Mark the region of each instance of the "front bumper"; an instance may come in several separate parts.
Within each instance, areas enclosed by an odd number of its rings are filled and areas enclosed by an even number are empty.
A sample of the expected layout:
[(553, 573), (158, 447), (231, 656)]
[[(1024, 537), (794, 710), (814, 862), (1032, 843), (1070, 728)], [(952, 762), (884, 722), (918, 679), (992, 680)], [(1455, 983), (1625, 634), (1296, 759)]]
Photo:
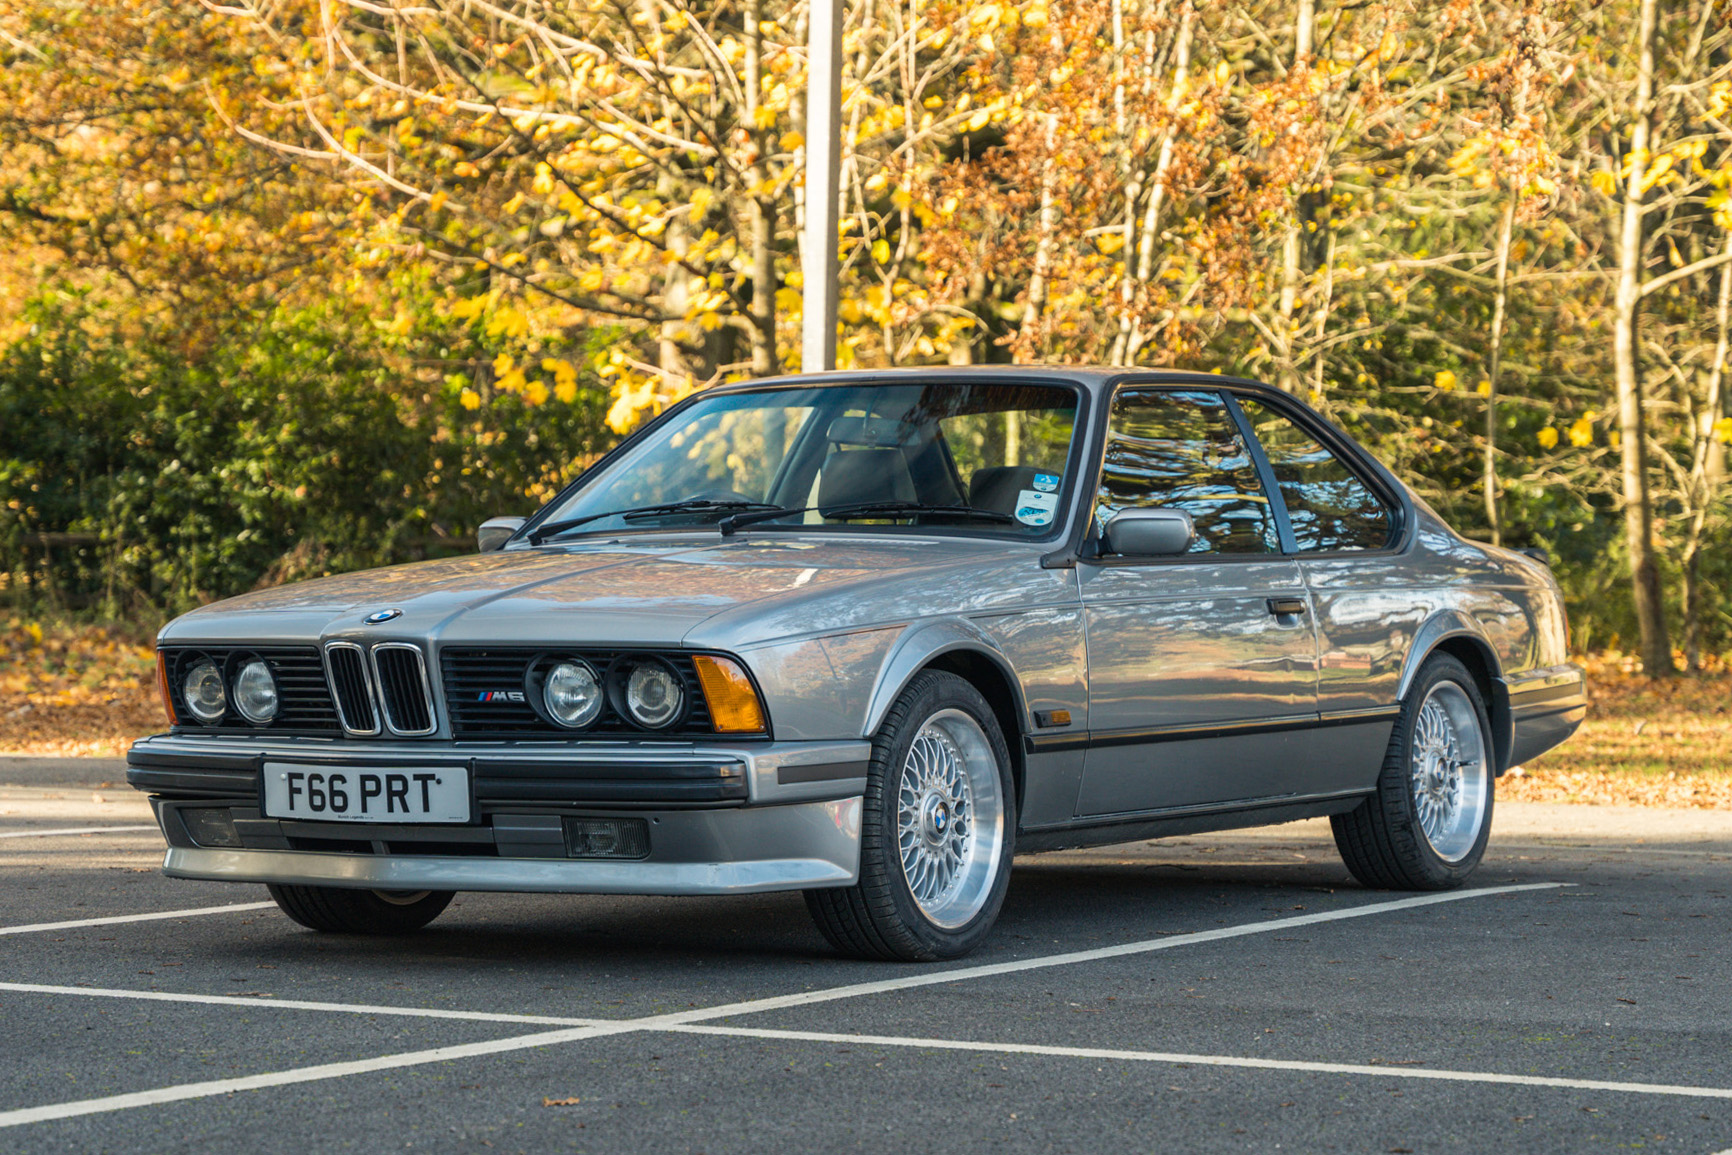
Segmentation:
[[(368, 888), (684, 895), (741, 893), (851, 885), (858, 874), (860, 809), (870, 745), (864, 742), (723, 744), (621, 743), (580, 747), (523, 743), (364, 742), (297, 739), (263, 741), (164, 735), (140, 741), (129, 752), (128, 783), (149, 793), (169, 848), (163, 866), (170, 877)], [(260, 776), (265, 762), (318, 767), (465, 766), (473, 786), (472, 821), (465, 825), (314, 822), (266, 817), (260, 805)], [(633, 860), (597, 857), (569, 832), (572, 823), (595, 819), (630, 820), (647, 833), (647, 853)]]

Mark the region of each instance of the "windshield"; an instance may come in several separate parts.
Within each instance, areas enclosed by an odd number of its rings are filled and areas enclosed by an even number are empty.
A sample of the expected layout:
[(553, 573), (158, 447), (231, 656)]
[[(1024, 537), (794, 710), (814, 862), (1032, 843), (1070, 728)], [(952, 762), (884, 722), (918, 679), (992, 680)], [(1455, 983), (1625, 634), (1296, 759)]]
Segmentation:
[(893, 528), (899, 523), (959, 533), (1040, 537), (1054, 529), (1075, 423), (1078, 392), (1062, 385), (911, 383), (740, 391), (703, 397), (653, 431), (573, 493), (566, 495), (538, 523), (536, 537), (719, 524), (730, 515), (750, 513), (755, 527)]

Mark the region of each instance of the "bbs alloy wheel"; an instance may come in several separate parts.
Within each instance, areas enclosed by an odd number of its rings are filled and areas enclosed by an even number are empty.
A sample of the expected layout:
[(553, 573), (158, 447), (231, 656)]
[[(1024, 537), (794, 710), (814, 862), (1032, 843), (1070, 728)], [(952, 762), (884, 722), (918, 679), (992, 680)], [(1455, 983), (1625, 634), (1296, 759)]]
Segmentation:
[(822, 934), (839, 950), (857, 957), (914, 961), (959, 957), (973, 949), (988, 934), (1003, 902), (1014, 846), (1015, 816), (1009, 752), (992, 709), (974, 686), (956, 675), (931, 670), (916, 677), (889, 712), (875, 740), (862, 811), (860, 876), (854, 887), (806, 891), (807, 904)]
[(1475, 678), (1457, 658), (1436, 654), (1426, 661), (1404, 701), (1387, 749), (1376, 790), (1351, 812), (1331, 818), (1338, 849), (1353, 875), (1367, 886), (1394, 889), (1439, 890), (1461, 885), (1482, 859), (1491, 830), (1495, 770), (1488, 714)]

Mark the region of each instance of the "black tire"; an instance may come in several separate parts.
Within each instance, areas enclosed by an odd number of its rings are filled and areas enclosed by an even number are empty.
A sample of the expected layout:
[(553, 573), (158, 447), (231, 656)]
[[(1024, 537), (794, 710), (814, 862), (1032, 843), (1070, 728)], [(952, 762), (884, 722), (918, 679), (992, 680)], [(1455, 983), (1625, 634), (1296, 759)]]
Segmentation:
[(391, 892), (319, 886), (267, 884), (267, 890), (280, 909), (294, 921), (313, 930), (330, 933), (378, 935), (398, 935), (418, 931), (443, 912), (455, 895), (451, 891)]
[[(968, 681), (947, 672), (928, 671), (916, 676), (888, 713), (874, 740), (861, 816), (861, 855), (859, 881), (852, 887), (807, 890), (805, 896), (810, 914), (827, 941), (838, 951), (864, 960), (931, 961), (960, 957), (975, 949), (990, 931), (1000, 911), (1009, 880), (1016, 828), (1016, 803), (1010, 753), (994, 713), (984, 697)], [(925, 724), (943, 711), (961, 711), (980, 728), (996, 762), (1002, 833), (994, 874), (984, 883), (984, 903), (970, 919), (955, 927), (941, 926), (926, 915), (911, 890), (898, 845), (898, 783), (914, 742)]]
[[(1496, 769), (1488, 712), (1476, 679), (1460, 660), (1440, 653), (1427, 660), (1406, 697), (1391, 737), (1375, 792), (1351, 812), (1331, 817), (1336, 845), (1351, 874), (1363, 884), (1372, 888), (1431, 891), (1452, 889), (1465, 883), (1484, 855), (1492, 824)], [(1478, 739), (1485, 768), (1483, 778), (1483, 811), (1476, 834), (1462, 853), (1447, 857), (1436, 850), (1421, 821), (1411, 767), (1414, 732), (1424, 703), (1442, 683), (1462, 690), (1478, 724)]]

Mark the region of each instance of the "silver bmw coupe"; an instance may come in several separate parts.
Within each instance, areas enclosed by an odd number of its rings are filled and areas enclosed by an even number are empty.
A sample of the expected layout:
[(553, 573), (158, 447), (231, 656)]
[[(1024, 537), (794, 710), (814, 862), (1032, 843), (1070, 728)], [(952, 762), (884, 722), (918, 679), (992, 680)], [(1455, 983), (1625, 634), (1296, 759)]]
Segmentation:
[(1464, 540), (1347, 436), (1286, 393), (1222, 376), (1121, 370), (976, 368), (833, 374), (712, 388), (674, 406), (607, 455), (531, 518), (496, 518), (481, 527), (479, 555), (338, 576), (247, 594), (178, 617), (158, 637), (160, 684), (173, 727), (130, 748), (128, 781), (152, 796), (171, 877), (264, 883), (287, 916), (321, 932), (398, 933), (424, 927), (461, 890), (680, 895), (800, 890), (822, 934), (842, 953), (922, 961), (965, 955), (989, 933), (1004, 900), (1014, 854), (1330, 816), (1345, 865), (1367, 886), (1427, 890), (1461, 885), (1485, 854), (1497, 777), (1570, 736), (1586, 714), (1583, 672), (1567, 660), (1565, 608), (1543, 559)]

